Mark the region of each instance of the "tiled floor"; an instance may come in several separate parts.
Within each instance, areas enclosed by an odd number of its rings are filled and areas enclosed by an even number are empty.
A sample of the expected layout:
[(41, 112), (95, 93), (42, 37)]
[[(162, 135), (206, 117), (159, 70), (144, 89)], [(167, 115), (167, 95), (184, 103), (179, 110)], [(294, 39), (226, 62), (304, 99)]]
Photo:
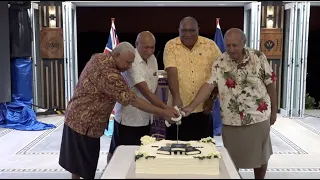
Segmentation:
[[(54, 124), (58, 127), (50, 130), (29, 132), (25, 131), (17, 131), (5, 129), (0, 129), (0, 178), (5, 179), (22, 178), (26, 179), (37, 178), (53, 179), (71, 178), (70, 174), (60, 167), (58, 163), (58, 158), (62, 132), (63, 116), (48, 116), (39, 118), (40, 121)], [(266, 178), (292, 178), (296, 179), (307, 178), (320, 178), (320, 118), (311, 117), (307, 117), (303, 119), (292, 119), (284, 118), (279, 116), (278, 120), (271, 130), (271, 136), (274, 153), (269, 162), (269, 167)], [(101, 147), (100, 156), (96, 178), (100, 177), (106, 165), (106, 160), (110, 142), (110, 137), (104, 136), (101, 140)], [(243, 178), (253, 178), (253, 174), (252, 170), (241, 169), (240, 173)], [(217, 145), (222, 144), (221, 137), (216, 137), (217, 141)]]
[(309, 116), (318, 117), (320, 118), (320, 109), (312, 109), (310, 110), (305, 110), (305, 114)]

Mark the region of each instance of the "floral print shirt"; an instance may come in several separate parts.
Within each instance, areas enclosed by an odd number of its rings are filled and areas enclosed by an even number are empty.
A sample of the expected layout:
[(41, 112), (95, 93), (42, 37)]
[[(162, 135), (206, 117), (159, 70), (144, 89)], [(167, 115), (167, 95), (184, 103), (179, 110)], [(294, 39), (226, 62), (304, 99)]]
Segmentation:
[(217, 85), (219, 90), (221, 105), (221, 116), (223, 124), (234, 126), (243, 126), (258, 123), (269, 119), (271, 114), (271, 101), (267, 91), (267, 86), (275, 81), (276, 77), (272, 70), (270, 65), (265, 55), (261, 52), (253, 49), (245, 48), (245, 56), (242, 62), (238, 63), (231, 59), (229, 55), (225, 52), (215, 61), (212, 67), (212, 73), (211, 77), (206, 83)]

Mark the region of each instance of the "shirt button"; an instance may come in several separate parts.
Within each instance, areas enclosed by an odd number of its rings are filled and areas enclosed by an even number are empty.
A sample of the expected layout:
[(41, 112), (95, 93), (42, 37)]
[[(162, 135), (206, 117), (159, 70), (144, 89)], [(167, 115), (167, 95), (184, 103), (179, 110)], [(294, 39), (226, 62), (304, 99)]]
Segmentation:
[(195, 93), (193, 92), (192, 92), (193, 94)]
[(192, 72), (193, 74), (193, 71)]
[(194, 84), (194, 81), (193, 82)]

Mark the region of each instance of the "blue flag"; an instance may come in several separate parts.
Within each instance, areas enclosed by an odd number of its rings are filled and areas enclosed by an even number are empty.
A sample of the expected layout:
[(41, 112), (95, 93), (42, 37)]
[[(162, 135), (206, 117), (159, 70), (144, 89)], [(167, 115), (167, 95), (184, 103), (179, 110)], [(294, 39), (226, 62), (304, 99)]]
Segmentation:
[[(222, 124), (220, 108), (220, 103), (219, 99), (217, 99), (214, 105), (212, 113), (213, 123), (213, 135), (216, 136), (220, 136), (222, 132)], [(216, 25), (217, 23), (216, 30), (214, 40), (217, 45), (222, 53), (223, 53), (226, 51), (226, 47), (224, 41), (223, 35), (219, 24), (219, 18), (216, 18)]]
[(226, 45), (225, 45), (223, 36), (219, 23), (219, 18), (217, 18), (217, 25), (215, 35), (214, 40), (217, 45), (222, 53), (224, 53), (226, 50)]

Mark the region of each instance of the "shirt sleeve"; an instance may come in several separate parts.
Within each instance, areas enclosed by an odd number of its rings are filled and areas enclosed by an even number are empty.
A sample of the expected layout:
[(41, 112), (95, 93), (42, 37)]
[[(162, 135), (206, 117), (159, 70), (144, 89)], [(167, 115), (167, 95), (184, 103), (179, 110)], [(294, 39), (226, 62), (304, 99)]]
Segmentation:
[(264, 53), (261, 52), (261, 54), (259, 58), (260, 58), (261, 62), (262, 69), (264, 74), (264, 80), (263, 78), (264, 83), (266, 86), (274, 82), (275, 82), (276, 78), (276, 77), (267, 59), (267, 58)]
[(136, 96), (134, 92), (132, 92), (122, 76), (119, 72), (107, 71), (103, 72), (105, 73), (101, 73), (99, 79), (98, 77), (97, 87), (98, 87), (100, 91), (102, 91), (111, 96), (111, 98), (123, 105), (126, 106), (130, 104), (135, 100)]
[(214, 61), (214, 62), (211, 68), (211, 74), (210, 78), (206, 81), (207, 83), (213, 85), (217, 85), (218, 81), (217, 75), (218, 75), (219, 68), (218, 67), (218, 60)]
[(131, 87), (132, 87), (139, 83), (146, 81), (145, 79), (139, 70), (139, 68), (137, 64), (135, 63), (133, 63), (131, 68), (123, 73), (124, 76), (126, 77), (128, 85)]
[(214, 63), (216, 61), (218, 57), (220, 57), (222, 53), (221, 52), (221, 51), (217, 45), (214, 41), (211, 42), (213, 42), (211, 47), (213, 54), (213, 58), (214, 56), (213, 61)]
[(165, 69), (169, 67), (177, 67), (175, 54), (174, 51), (174, 45), (173, 41), (170, 41), (166, 43), (164, 50), (163, 57), (164, 69)]

